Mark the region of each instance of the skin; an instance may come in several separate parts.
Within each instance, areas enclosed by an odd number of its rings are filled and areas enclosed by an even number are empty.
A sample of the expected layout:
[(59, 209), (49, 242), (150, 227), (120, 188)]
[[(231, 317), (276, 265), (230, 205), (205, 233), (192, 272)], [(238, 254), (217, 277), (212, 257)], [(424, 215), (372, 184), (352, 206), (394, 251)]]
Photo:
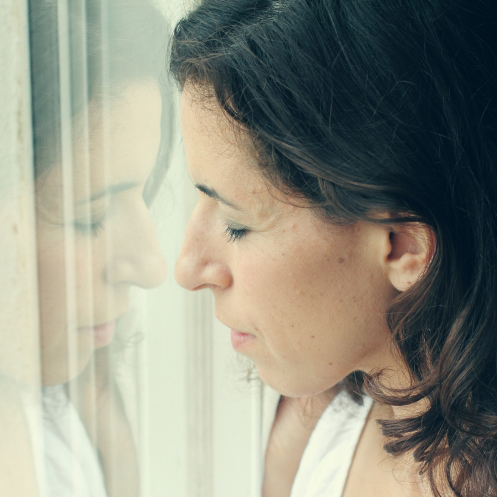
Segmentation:
[[(259, 374), (264, 381), (284, 395), (298, 397), (320, 393), (330, 388), (352, 371), (360, 369), (369, 371), (395, 363), (388, 351), (390, 334), (385, 317), (388, 304), (397, 292), (388, 279), (383, 261), (390, 251), (388, 233), (383, 226), (359, 223), (349, 227), (336, 227), (319, 219), (310, 208), (285, 197), (265, 182), (255, 167), (247, 140), (235, 130), (221, 111), (201, 103), (186, 90), (182, 99), (183, 136), (189, 172), (195, 184), (209, 187), (239, 210), (201, 192), (188, 226), (182, 250), (176, 266), (176, 278), (181, 285), (190, 290), (209, 288), (214, 294), (216, 302), (216, 317), (228, 327), (255, 337), (238, 350), (255, 362)], [(229, 243), (225, 233), (227, 226), (250, 228), (241, 238)]]
[[(94, 334), (88, 330), (95, 326), (115, 322), (129, 310), (129, 294), (131, 287), (154, 288), (165, 279), (165, 264), (143, 194), (145, 184), (155, 163), (160, 141), (161, 98), (157, 84), (150, 82), (128, 84), (117, 98), (109, 100), (108, 112), (104, 113), (101, 102), (91, 101), (89, 107), (89, 134), (85, 134), (84, 116), (77, 116), (74, 125), (72, 178), (64, 180), (62, 167), (55, 165), (36, 180), (37, 236), (41, 349), (43, 384), (48, 385), (64, 383), (78, 375), (86, 367), (96, 348), (107, 345), (96, 340)], [(72, 197), (64, 215), (63, 181), (72, 186)], [(68, 285), (74, 291), (73, 298), (67, 290)], [(100, 195), (95, 201), (89, 198)]]
[[(247, 340), (235, 348), (254, 362), (261, 379), (283, 395), (273, 426), (265, 461), (264, 497), (288, 497), (303, 452), (316, 422), (335, 394), (334, 386), (352, 371), (360, 370), (369, 373), (384, 371), (384, 383), (392, 388), (409, 384), (409, 376), (395, 355), (386, 319), (387, 311), (393, 298), (413, 285), (423, 274), (430, 260), (432, 237), (425, 226), (405, 226), (399, 227), (360, 222), (343, 228), (321, 220), (305, 201), (287, 197), (266, 182), (258, 170), (250, 140), (215, 104), (187, 85), (183, 93), (181, 108), (184, 143), (189, 173), (200, 192), (197, 204), (190, 220), (175, 272), (178, 283), (191, 291), (209, 289), (214, 293), (216, 317), (229, 328), (244, 333)], [(375, 421), (402, 415), (387, 406), (371, 413), (358, 446), (345, 493), (347, 497), (367, 493), (370, 497), (422, 495), (412, 476), (413, 460), (397, 465), (382, 450), (384, 440)], [(390, 213), (378, 213), (382, 218), (388, 218)], [(372, 480), (379, 483), (372, 488)]]

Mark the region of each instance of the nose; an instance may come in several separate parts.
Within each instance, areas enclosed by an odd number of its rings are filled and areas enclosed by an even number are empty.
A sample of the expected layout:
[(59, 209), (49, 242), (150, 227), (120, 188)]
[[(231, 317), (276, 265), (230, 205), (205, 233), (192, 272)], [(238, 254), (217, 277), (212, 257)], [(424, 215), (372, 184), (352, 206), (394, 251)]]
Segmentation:
[(232, 274), (224, 256), (223, 246), (227, 243), (218, 234), (219, 230), (209, 218), (208, 214), (203, 211), (199, 201), (189, 221), (181, 251), (175, 267), (175, 279), (183, 287), (191, 291), (207, 288), (218, 290), (229, 288), (232, 283)]
[(126, 220), (126, 224), (113, 238), (112, 248), (113, 254), (105, 269), (106, 280), (111, 284), (126, 283), (147, 289), (153, 288), (161, 284), (166, 278), (166, 263), (160, 247), (155, 228), (147, 208), (144, 204), (140, 209), (135, 209)]

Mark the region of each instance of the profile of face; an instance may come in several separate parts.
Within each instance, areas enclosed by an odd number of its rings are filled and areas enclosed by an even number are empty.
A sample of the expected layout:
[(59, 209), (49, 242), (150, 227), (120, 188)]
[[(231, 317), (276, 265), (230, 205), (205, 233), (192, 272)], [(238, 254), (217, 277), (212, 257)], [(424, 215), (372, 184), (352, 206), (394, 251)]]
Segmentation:
[(189, 172), (199, 191), (198, 202), (190, 220), (182, 250), (176, 266), (175, 277), (181, 285), (190, 290), (210, 289), (215, 296), (216, 317), (230, 329), (233, 348), (253, 360), (262, 379), (279, 392), (289, 396), (303, 396), (321, 392), (331, 387), (355, 370), (371, 371), (395, 365), (395, 357), (389, 348), (391, 337), (386, 318), (389, 305), (403, 283), (398, 279), (407, 276), (397, 270), (407, 261), (413, 262), (414, 250), (397, 256), (393, 247), (393, 238), (389, 229), (379, 224), (359, 222), (347, 227), (334, 225), (321, 219), (304, 201), (286, 197), (264, 180), (257, 168), (249, 141), (229, 120), (216, 105), (201, 101), (194, 93), (184, 89), (181, 114), (185, 149)]
[(37, 239), (42, 377), (45, 385), (61, 384), (79, 374), (86, 366), (95, 349), (106, 346), (112, 341), (118, 320), (128, 311), (130, 287), (151, 288), (158, 285), (165, 279), (165, 264), (143, 194), (146, 183), (155, 164), (160, 142), (161, 98), (158, 86), (153, 82), (129, 83), (104, 107), (100, 101), (89, 101), (87, 126), (83, 116), (76, 116), (73, 125), (72, 167), (55, 165), (39, 177), (36, 183)]

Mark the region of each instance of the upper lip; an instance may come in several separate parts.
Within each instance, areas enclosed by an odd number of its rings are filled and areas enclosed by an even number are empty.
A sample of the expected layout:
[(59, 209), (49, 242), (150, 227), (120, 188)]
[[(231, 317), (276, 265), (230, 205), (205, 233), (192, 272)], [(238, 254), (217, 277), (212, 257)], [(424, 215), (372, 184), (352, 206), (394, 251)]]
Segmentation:
[(223, 325), (236, 332), (248, 334), (256, 336), (254, 335), (256, 334), (242, 330), (235, 327), (233, 327), (227, 324), (221, 319), (219, 318), (217, 314), (215, 316), (217, 320), (221, 322)]
[(239, 333), (241, 333), (253, 335), (255, 336), (254, 333), (253, 333), (238, 329), (239, 328), (232, 327), (223, 323), (221, 320), (219, 320), (222, 324), (226, 326), (233, 331)]
[(95, 323), (89, 326), (83, 326), (83, 328), (87, 327), (92, 328), (94, 328), (106, 325), (111, 323), (120, 319), (125, 315), (126, 315), (128, 311), (127, 311), (120, 314), (116, 317), (112, 319), (109, 319), (103, 322)]
[(99, 327), (108, 325), (114, 322), (116, 320), (112, 320), (104, 323), (99, 324), (95, 324), (93, 327), (93, 328), (97, 328)]
[(227, 324), (221, 319), (219, 318), (217, 314), (215, 316), (218, 321), (225, 326), (231, 329), (235, 330), (236, 329)]

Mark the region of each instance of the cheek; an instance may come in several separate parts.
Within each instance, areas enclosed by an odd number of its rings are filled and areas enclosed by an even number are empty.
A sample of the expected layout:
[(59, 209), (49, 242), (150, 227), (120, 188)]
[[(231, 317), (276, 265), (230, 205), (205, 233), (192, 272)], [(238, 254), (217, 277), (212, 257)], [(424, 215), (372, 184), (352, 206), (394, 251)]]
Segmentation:
[(63, 241), (55, 241), (49, 244), (41, 234), (38, 238), (37, 252), (39, 300), (40, 304), (42, 335), (42, 339), (47, 327), (53, 327), (56, 321), (60, 321), (65, 314), (66, 292), (66, 284), (65, 249)]
[(67, 372), (67, 352), (68, 346), (67, 321), (66, 284), (65, 254), (63, 242), (57, 243), (43, 244), (44, 240), (39, 239), (38, 248), (38, 275), (40, 319), (40, 336), (41, 356), (43, 375), (43, 381), (52, 376), (66, 380)]
[[(38, 238), (38, 274), (40, 321), (40, 339), (43, 380), (44, 384), (59, 384), (70, 380), (69, 371), (75, 371), (79, 373), (86, 365), (93, 351), (87, 340), (79, 341), (77, 350), (78, 356), (77, 363), (70, 366), (67, 352), (69, 347), (67, 322), (71, 319), (67, 312), (67, 289), (65, 247), (62, 235), (58, 241), (51, 236), (49, 240), (41, 234)], [(82, 315), (88, 307), (91, 280), (87, 269), (92, 266), (88, 261), (88, 251), (82, 249), (76, 244), (74, 254), (74, 276), (77, 283), (76, 290), (77, 299), (76, 304), (78, 319), (87, 319)]]
[(298, 346), (305, 338), (308, 330), (316, 327), (316, 322), (327, 319), (328, 309), (326, 300), (330, 298), (330, 290), (331, 278), (325, 277), (323, 282), (323, 272), (332, 273), (325, 265), (327, 259), (321, 260), (302, 258), (300, 251), (296, 251), (291, 246), (286, 250), (276, 249), (277, 255), (260, 254), (252, 260), (245, 260), (239, 265), (233, 279), (240, 290), (237, 292), (238, 308), (243, 309), (249, 326), (255, 332), (261, 332), (269, 346), (281, 349), (283, 343), (288, 347)]
[(347, 248), (340, 250), (319, 246), (308, 249), (303, 257), (302, 251), (280, 251), (277, 257), (262, 257), (252, 264), (247, 263), (239, 267), (238, 275), (234, 279), (239, 285), (240, 304), (252, 330), (262, 335), (271, 354), (281, 359), (329, 367), (331, 363), (354, 368), (362, 358), (382, 343), (388, 335), (385, 316), (385, 290), (380, 283), (382, 279), (367, 260), (362, 260)]
[[(74, 251), (70, 260), (66, 260), (66, 249), (63, 236), (49, 238), (41, 234), (38, 239), (38, 277), (42, 340), (46, 342), (53, 340), (55, 335), (65, 332), (67, 321), (71, 319), (80, 324), (90, 322), (91, 302), (98, 303), (103, 297), (104, 290), (103, 277), (106, 251), (103, 243), (93, 243), (92, 240), (75, 237)], [(73, 264), (72, 276), (73, 286), (77, 316), (67, 316), (67, 310), (67, 286), (69, 282), (66, 276), (68, 262)]]
[(95, 239), (78, 240), (75, 245), (74, 258), (74, 273), (77, 298), (78, 302), (88, 302), (93, 295), (93, 301), (98, 301), (99, 295), (101, 296), (104, 279), (104, 271), (107, 254), (107, 248), (104, 240), (99, 238)]
[(106, 321), (109, 313), (113, 314), (114, 298), (116, 294), (116, 287), (108, 285), (105, 275), (106, 263), (111, 254), (105, 238), (89, 238), (85, 239), (81, 238), (75, 245), (74, 258), (75, 298), (76, 315), (75, 320), (77, 326), (88, 326), (92, 323)]

